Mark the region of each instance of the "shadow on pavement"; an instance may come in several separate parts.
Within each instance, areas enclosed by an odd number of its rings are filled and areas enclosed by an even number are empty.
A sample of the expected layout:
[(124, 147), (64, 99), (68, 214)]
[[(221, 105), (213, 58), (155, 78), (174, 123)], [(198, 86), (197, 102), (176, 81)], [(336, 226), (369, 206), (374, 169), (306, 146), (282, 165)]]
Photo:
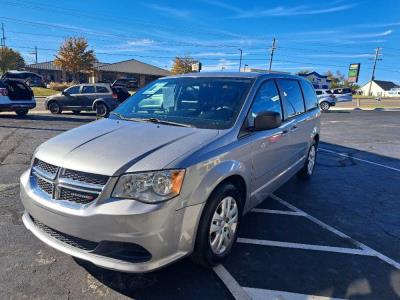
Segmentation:
[(138, 274), (120, 272), (103, 269), (83, 260), (74, 258), (75, 261), (95, 278), (107, 287), (128, 297), (138, 299), (233, 299), (229, 292), (213, 271), (193, 264), (187, 259), (182, 260), (160, 270), (148, 273)]

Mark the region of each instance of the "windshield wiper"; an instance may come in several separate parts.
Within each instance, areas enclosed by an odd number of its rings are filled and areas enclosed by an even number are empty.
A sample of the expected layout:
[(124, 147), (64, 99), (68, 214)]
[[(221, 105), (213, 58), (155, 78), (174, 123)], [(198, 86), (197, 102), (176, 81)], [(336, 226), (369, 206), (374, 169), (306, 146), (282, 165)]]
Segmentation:
[(175, 126), (184, 127), (193, 127), (193, 126), (186, 124), (180, 123), (169, 121), (163, 120), (156, 118), (150, 118), (146, 119), (143, 119), (146, 121), (158, 124), (162, 124)]
[(136, 118), (132, 118), (126, 117), (121, 114), (114, 112), (110, 112), (110, 114), (112, 114), (118, 117), (119, 119), (129, 121), (141, 122), (145, 122), (148, 120), (144, 119)]

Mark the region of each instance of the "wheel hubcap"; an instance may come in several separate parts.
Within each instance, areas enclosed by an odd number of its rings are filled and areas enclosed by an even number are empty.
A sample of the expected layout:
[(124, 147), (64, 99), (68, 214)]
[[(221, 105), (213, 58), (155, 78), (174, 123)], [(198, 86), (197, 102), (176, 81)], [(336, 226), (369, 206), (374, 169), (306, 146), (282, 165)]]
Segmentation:
[(315, 146), (312, 146), (309, 152), (308, 158), (308, 162), (307, 166), (308, 174), (310, 175), (312, 174), (315, 163), (316, 154), (316, 150)]
[(322, 108), (323, 110), (327, 110), (329, 107), (330, 106), (326, 103), (322, 103)]
[(209, 240), (211, 247), (212, 251), (216, 254), (221, 254), (225, 252), (230, 247), (234, 240), (236, 233), (238, 221), (238, 209), (236, 201), (233, 197), (229, 196), (221, 201), (218, 206), (214, 213), (211, 224), (209, 234)]

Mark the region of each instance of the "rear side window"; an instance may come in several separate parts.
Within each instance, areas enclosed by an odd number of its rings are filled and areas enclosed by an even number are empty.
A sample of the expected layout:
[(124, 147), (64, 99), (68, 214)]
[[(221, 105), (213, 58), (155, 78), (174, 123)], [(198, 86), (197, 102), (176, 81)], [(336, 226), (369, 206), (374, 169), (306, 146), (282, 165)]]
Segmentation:
[(254, 119), (260, 112), (271, 111), (278, 112), (283, 120), (282, 114), (281, 101), (278, 90), (274, 81), (272, 80), (268, 80), (262, 84), (258, 91), (254, 100), (248, 120), (249, 122), (249, 126), (254, 126)]
[(96, 86), (96, 89), (97, 93), (109, 93), (108, 89), (106, 87), (102, 86)]
[(303, 90), (304, 100), (306, 108), (306, 110), (309, 110), (314, 108), (317, 107), (318, 100), (317, 99), (313, 86), (309, 83), (305, 81), (301, 81), (301, 85)]
[(83, 86), (82, 90), (82, 94), (96, 93), (95, 92), (95, 87), (93, 86)]
[(318, 95), (322, 95), (323, 92), (319, 90), (317, 90), (316, 93)]
[(287, 113), (287, 117), (291, 117), (304, 112), (305, 111), (304, 106), (303, 96), (301, 91), (300, 86), (297, 80), (285, 79), (278, 79), (278, 84), (282, 93), (285, 98), (285, 110)]

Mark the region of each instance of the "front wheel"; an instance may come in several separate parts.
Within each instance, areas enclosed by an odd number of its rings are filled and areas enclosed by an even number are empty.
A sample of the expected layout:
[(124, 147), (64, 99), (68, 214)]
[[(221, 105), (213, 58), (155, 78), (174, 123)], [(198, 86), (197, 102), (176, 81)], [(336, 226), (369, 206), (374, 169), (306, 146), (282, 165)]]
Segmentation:
[(58, 103), (54, 101), (55, 102), (50, 102), (48, 106), (48, 108), (52, 114), (61, 114), (62, 110), (61, 106), (58, 104), (60, 103)]
[(219, 263), (229, 255), (237, 238), (237, 234), (242, 212), (242, 206), (243, 200), (240, 191), (232, 184), (228, 183), (218, 187), (212, 194), (207, 202), (202, 215), (197, 233), (195, 249), (191, 259), (196, 263), (206, 266), (213, 266)]
[(317, 144), (315, 140), (314, 140), (309, 149), (307, 159), (303, 167), (298, 173), (298, 177), (301, 179), (306, 179), (306, 180), (311, 178), (313, 174), (316, 162), (317, 148)]
[(328, 102), (324, 101), (320, 103), (320, 107), (322, 111), (328, 111), (330, 107), (330, 104)]
[(21, 109), (14, 112), (19, 116), (26, 116), (28, 114), (29, 110), (27, 109)]

